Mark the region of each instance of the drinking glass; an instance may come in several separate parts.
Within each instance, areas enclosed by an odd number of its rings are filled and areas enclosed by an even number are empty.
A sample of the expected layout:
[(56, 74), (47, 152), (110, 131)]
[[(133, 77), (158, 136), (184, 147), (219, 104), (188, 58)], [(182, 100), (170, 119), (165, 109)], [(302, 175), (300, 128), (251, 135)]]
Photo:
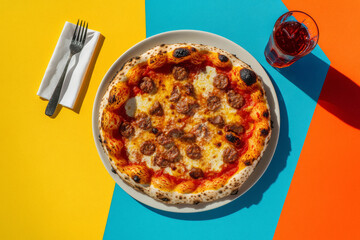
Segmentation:
[(319, 35), (319, 30), (317, 25), (313, 18), (304, 12), (298, 11), (289, 11), (278, 18), (275, 24), (271, 35), (264, 52), (267, 62), (274, 67), (281, 68), (289, 66), (299, 59), (312, 51), (318, 43)]

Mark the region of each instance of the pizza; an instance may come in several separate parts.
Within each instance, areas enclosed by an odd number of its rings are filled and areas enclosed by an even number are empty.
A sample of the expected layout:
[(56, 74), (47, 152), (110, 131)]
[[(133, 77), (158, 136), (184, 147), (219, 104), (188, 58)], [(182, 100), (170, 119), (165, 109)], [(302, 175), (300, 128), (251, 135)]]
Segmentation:
[(200, 44), (182, 43), (156, 46), (141, 55), (128, 60), (118, 72), (109, 85), (101, 101), (99, 115), (100, 141), (114, 170), (127, 184), (157, 200), (169, 204), (194, 204), (213, 201), (227, 196), (237, 191), (253, 171), (260, 160), (268, 144), (271, 134), (270, 110), (261, 78), (249, 66), (230, 53), (215, 47)]

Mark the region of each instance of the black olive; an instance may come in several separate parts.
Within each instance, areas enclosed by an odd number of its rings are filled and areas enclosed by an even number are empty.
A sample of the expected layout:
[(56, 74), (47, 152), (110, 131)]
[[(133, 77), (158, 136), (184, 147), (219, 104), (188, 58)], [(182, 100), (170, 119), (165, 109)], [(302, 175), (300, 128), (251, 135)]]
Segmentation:
[(218, 59), (222, 62), (227, 62), (229, 60), (228, 57), (224, 56), (226, 55), (218, 54)]
[(240, 70), (240, 76), (244, 83), (248, 86), (250, 86), (256, 82), (256, 74), (252, 71), (246, 68), (244, 68)]
[(190, 51), (186, 48), (178, 48), (174, 50), (173, 55), (174, 57), (178, 58), (185, 57), (189, 55), (190, 55)]
[(151, 131), (153, 134), (156, 134), (160, 131), (156, 128), (152, 128)]

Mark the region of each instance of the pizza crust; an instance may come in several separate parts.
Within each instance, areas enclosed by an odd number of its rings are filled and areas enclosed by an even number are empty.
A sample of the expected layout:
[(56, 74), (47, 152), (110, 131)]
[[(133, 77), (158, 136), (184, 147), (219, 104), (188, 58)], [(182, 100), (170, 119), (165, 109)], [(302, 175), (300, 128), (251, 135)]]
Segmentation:
[[(236, 191), (241, 187), (251, 174), (263, 155), (269, 142), (271, 135), (270, 121), (271, 117), (269, 111), (269, 115), (265, 124), (268, 126), (268, 134), (264, 139), (261, 151), (256, 159), (252, 159), (251, 165), (242, 167), (232, 176), (228, 180), (223, 186), (214, 190), (207, 190), (197, 193), (189, 193), (185, 194), (174, 191), (168, 192), (154, 187), (153, 185), (137, 183), (126, 174), (120, 171), (114, 160), (109, 157), (109, 160), (113, 168), (120, 177), (123, 180), (133, 188), (146, 194), (155, 199), (168, 204), (196, 204), (202, 202), (210, 202), (227, 196)], [(155, 47), (151, 49), (139, 56), (129, 59), (119, 71), (109, 85), (100, 105), (99, 126), (101, 126), (101, 118), (108, 101), (110, 91), (114, 86), (120, 82), (128, 81), (127, 75), (133, 67), (139, 64), (146, 63), (150, 57), (166, 52), (170, 52), (177, 48), (184, 47), (193, 47), (200, 51), (206, 51), (218, 53), (226, 56), (230, 60), (234, 67), (238, 67), (251, 69), (250, 66), (238, 59), (236, 56), (215, 47), (199, 44), (183, 43), (169, 45), (163, 44)], [(100, 139), (104, 150), (107, 155), (110, 156), (108, 149), (104, 146), (104, 133), (100, 128)], [(261, 89), (265, 92), (261, 78), (257, 75), (258, 81), (261, 85)], [(266, 98), (266, 94), (264, 94), (265, 104), (267, 109), (270, 109)]]

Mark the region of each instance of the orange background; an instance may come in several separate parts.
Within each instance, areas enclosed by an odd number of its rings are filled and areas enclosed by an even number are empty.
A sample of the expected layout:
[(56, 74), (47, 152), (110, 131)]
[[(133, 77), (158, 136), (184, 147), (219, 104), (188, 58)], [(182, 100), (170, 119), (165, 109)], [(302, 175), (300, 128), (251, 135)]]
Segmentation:
[(319, 45), (330, 60), (331, 63), (306, 139), (278, 224), (275, 234), (274, 239), (360, 239), (360, 233), (358, 229), (360, 212), (360, 159), (359, 155), (360, 141), (360, 67), (358, 57), (360, 53), (360, 19), (358, 15), (360, 8), (360, 2), (352, 0), (337, 1), (289, 0), (282, 0), (289, 10), (299, 10), (309, 13), (318, 23), (320, 31)]

